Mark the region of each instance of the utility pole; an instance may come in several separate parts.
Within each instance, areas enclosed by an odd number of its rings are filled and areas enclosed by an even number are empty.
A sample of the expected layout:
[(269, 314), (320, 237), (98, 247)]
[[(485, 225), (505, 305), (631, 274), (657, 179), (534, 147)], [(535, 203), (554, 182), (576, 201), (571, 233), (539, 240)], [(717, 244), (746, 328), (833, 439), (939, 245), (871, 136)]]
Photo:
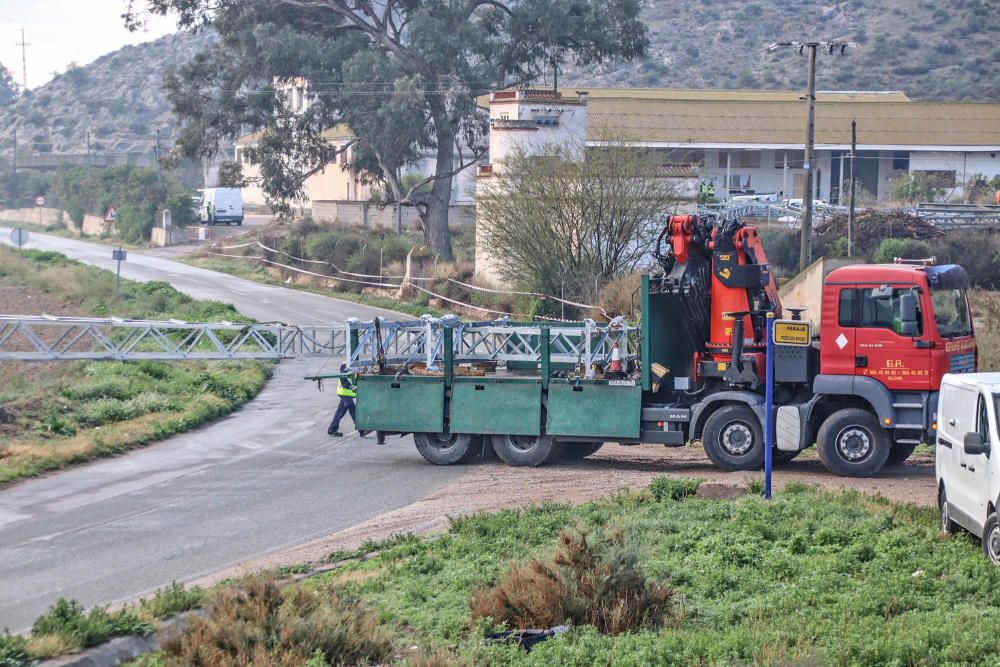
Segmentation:
[(13, 130), (13, 140), (12, 179), (12, 185), (11, 187), (14, 200), (14, 207), (17, 208), (17, 201), (20, 192), (19, 190), (17, 168), (17, 130), (16, 126)]
[(800, 247), (799, 270), (804, 270), (812, 262), (812, 232), (814, 187), (813, 182), (813, 172), (815, 125), (815, 101), (816, 97), (815, 82), (816, 52), (821, 46), (832, 55), (836, 49), (842, 54), (850, 47), (856, 47), (854, 42), (826, 42), (810, 41), (808, 42), (780, 42), (772, 44), (766, 49), (770, 52), (782, 47), (795, 47), (801, 55), (807, 55), (808, 60), (807, 92), (805, 97), (807, 104), (806, 135), (804, 147), (805, 190), (803, 194), (803, 210), (800, 235)]
[(856, 145), (857, 140), (856, 133), (856, 120), (852, 120), (851, 127), (850, 179), (849, 186), (849, 202), (848, 225), (847, 235), (848, 253), (848, 257), (852, 257), (852, 232), (855, 222), (855, 183)]
[(86, 138), (87, 160), (87, 171), (89, 176), (91, 169), (92, 165), (91, 150), (91, 139), (90, 128), (86, 132)]
[(28, 90), (26, 66), (26, 48), (31, 45), (25, 41), (25, 30), (22, 26), (21, 31), (21, 41), (15, 44), (16, 46), (20, 46), (22, 50), (22, 75), (23, 87), (26, 92)]
[(161, 170), (160, 157), (160, 131), (158, 127), (156, 130), (156, 141), (155, 148), (154, 152), (156, 160), (157, 178), (157, 182), (160, 183), (162, 178)]

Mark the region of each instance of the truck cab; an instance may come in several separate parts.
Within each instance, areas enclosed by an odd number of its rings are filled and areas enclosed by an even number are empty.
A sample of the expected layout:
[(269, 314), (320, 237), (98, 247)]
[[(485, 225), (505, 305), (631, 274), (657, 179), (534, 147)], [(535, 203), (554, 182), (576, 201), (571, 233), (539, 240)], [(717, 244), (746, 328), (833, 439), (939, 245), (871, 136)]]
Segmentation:
[(936, 477), (941, 528), (944, 533), (952, 533), (960, 527), (980, 537), (985, 555), (995, 564), (1000, 564), (1000, 525), (997, 518), (997, 506), (1000, 501), (1000, 458), (997, 414), (1000, 407), (1000, 373), (971, 373), (962, 375), (946, 374), (942, 380), (937, 410), (939, 420), (936, 439)]
[(824, 286), (821, 332), (822, 339), (820, 373), (827, 375), (854, 375), (876, 379), (891, 391), (935, 391), (945, 373), (969, 372), (976, 369), (977, 353), (971, 315), (965, 292), (969, 281), (959, 266), (917, 266), (905, 264), (874, 265), (858, 264), (839, 268), (830, 273)]

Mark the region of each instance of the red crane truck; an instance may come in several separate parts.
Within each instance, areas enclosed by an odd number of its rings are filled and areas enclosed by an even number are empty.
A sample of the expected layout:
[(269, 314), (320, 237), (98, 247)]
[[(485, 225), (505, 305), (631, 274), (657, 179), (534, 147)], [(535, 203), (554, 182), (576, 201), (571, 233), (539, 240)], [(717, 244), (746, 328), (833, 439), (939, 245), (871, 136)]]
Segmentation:
[[(757, 230), (733, 219), (716, 226), (696, 216), (670, 216), (654, 251), (660, 270), (642, 278), (642, 324), (636, 332), (625, 326), (587, 329), (578, 340), (597, 335), (601, 341), (576, 347), (576, 364), (564, 344), (569, 335), (559, 325), (441, 322), (440, 365), (431, 353), (428, 366), (418, 375), (379, 345), (358, 345), (358, 335), (372, 336), (361, 324), (352, 335), (352, 368), (359, 370), (358, 429), (414, 434), (419, 452), (434, 464), (459, 464), (477, 453), (488, 442), (502, 459), (512, 465), (541, 465), (561, 456), (584, 457), (607, 442), (680, 446), (699, 438), (709, 458), (724, 471), (759, 469), (763, 461), (765, 331), (768, 314), (781, 318), (784, 311)], [(884, 465), (902, 462), (935, 432), (937, 394), (943, 374), (977, 370), (977, 351), (966, 293), (967, 275), (958, 265), (937, 266), (926, 264), (855, 265), (835, 269), (824, 281), (819, 335), (810, 335), (805, 346), (775, 345), (776, 461), (788, 460), (816, 442), (823, 464), (836, 475), (874, 476)], [(489, 355), (480, 350), (483, 341), (494, 341)], [(511, 360), (499, 366), (494, 361), (504, 355)], [(558, 338), (563, 354), (552, 348)]]

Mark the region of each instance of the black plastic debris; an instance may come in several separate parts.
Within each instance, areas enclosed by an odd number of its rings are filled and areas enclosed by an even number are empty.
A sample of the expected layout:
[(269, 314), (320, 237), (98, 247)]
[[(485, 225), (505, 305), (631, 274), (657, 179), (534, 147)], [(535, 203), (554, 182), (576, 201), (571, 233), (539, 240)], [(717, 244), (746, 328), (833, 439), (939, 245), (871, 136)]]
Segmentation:
[(490, 636), (489, 640), (495, 642), (516, 642), (518, 646), (529, 652), (536, 644), (563, 633), (569, 630), (569, 627), (565, 625), (559, 625), (549, 629), (537, 629), (513, 630), (496, 633)]

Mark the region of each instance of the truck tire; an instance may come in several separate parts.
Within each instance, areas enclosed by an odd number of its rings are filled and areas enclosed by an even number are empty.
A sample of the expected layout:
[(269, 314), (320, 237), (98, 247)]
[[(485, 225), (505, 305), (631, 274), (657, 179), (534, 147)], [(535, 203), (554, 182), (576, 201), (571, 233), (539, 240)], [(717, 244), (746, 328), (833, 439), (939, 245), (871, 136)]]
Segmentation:
[(468, 461), (480, 452), (478, 436), (466, 434), (432, 433), (413, 433), (414, 441), (421, 456), (434, 465), (453, 465)]
[(603, 443), (583, 442), (571, 442), (563, 441), (561, 459), (568, 461), (581, 460), (598, 451), (603, 445)]
[(492, 440), (493, 448), (500, 459), (510, 466), (519, 467), (536, 467), (556, 460), (563, 450), (562, 443), (556, 441), (550, 436), (531, 436), (493, 435)]
[(724, 471), (753, 470), (761, 468), (764, 461), (764, 438), (758, 418), (747, 405), (728, 405), (717, 410), (707, 419), (702, 435), (703, 446), (707, 455), (716, 466)]
[(874, 414), (859, 408), (846, 408), (838, 411), (829, 416), (820, 427), (817, 438), (817, 447), (820, 458), (826, 468), (839, 476), (852, 477), (871, 477), (882, 469), (889, 455), (891, 449), (888, 435)]
[(1000, 521), (996, 512), (989, 513), (984, 529), (982, 537), (982, 545), (985, 556), (995, 565), (1000, 565)]
[(911, 456), (918, 443), (897, 443), (891, 444), (889, 455), (886, 461), (886, 466), (893, 466), (902, 464)]
[(955, 534), (957, 530), (957, 526), (950, 516), (950, 508), (948, 504), (946, 491), (942, 488), (938, 501), (939, 508), (940, 528), (941, 533), (947, 535), (951, 535)]

